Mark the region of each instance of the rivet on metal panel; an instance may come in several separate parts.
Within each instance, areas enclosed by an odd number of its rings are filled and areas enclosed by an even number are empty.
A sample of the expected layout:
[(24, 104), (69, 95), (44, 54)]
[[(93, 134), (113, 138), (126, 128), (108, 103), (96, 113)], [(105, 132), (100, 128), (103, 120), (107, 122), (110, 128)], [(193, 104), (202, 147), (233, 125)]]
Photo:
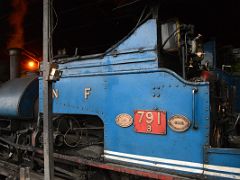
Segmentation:
[(153, 91), (154, 90), (157, 88), (153, 87)]
[(118, 53), (118, 52), (119, 51), (116, 50), (112, 51), (111, 55), (114, 57), (117, 57)]
[(152, 94), (153, 97), (155, 97), (155, 94)]
[(157, 97), (160, 97), (160, 94), (157, 94)]
[(143, 53), (143, 51), (144, 53), (143, 48), (140, 48), (138, 49), (140, 53)]
[(160, 87), (160, 86), (158, 86), (157, 88), (159, 91)]

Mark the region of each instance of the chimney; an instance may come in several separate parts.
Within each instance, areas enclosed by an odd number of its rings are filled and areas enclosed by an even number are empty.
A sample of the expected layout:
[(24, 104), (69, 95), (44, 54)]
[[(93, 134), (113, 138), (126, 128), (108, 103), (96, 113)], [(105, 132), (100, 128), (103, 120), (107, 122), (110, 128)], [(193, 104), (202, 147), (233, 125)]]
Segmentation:
[(11, 48), (10, 50), (9, 48), (10, 64), (10, 80), (20, 77), (20, 67), (21, 53), (21, 49), (19, 48)]

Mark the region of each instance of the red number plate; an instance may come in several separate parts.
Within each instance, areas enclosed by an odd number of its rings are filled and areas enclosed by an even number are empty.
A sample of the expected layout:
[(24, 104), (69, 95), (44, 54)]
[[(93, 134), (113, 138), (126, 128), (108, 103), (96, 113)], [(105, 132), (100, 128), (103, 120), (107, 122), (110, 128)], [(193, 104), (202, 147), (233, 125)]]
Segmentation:
[(154, 111), (148, 110), (150, 111), (144, 110), (136, 110), (134, 113), (134, 123), (135, 131), (141, 133), (161, 134), (166, 134), (166, 112), (162, 111)]

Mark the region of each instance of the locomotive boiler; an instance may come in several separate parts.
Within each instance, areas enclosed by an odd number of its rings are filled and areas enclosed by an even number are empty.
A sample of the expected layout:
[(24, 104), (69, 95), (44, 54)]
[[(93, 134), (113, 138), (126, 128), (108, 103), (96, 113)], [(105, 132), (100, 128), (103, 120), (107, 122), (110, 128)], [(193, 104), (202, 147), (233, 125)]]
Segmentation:
[[(225, 179), (240, 179), (240, 142), (239, 121), (240, 117), (239, 104), (239, 76), (227, 73), (216, 68), (214, 42), (202, 43), (200, 35), (195, 35), (193, 26), (180, 24), (176, 21), (160, 22), (156, 15), (151, 15), (139, 21), (136, 27), (122, 40), (104, 53), (86, 56), (78, 56), (59, 58), (54, 59), (54, 63), (58, 65), (58, 70), (61, 75), (60, 80), (53, 83), (52, 93), (53, 103), (53, 128), (55, 166), (55, 170), (59, 175), (68, 179), (86, 178), (94, 179), (98, 176), (115, 179), (123, 176), (133, 180), (142, 177), (162, 179), (166, 178)], [(28, 77), (11, 80), (0, 86), (0, 94), (1, 158), (8, 161), (30, 166), (34, 169), (40, 171), (43, 166), (42, 154), (43, 140), (42, 128), (43, 98), (43, 77)]]

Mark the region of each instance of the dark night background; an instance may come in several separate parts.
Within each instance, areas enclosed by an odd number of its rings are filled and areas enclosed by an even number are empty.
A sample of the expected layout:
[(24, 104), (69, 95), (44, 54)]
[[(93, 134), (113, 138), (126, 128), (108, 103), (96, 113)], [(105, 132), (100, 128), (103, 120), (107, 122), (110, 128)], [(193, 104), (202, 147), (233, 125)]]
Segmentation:
[[(53, 42), (55, 53), (57, 49), (66, 48), (69, 55), (72, 55), (74, 48), (79, 47), (79, 55), (83, 55), (102, 52), (126, 35), (135, 25), (145, 4), (147, 0), (96, 0), (55, 0), (54, 5), (57, 15), (58, 22), (54, 34)], [(240, 0), (217, 1), (173, 0), (159, 0), (160, 4), (160, 15), (163, 20), (168, 18), (177, 17), (182, 21), (180, 22), (195, 24), (197, 32), (201, 33), (204, 37), (215, 38), (217, 42), (217, 46), (220, 47), (231, 45), (236, 48), (240, 47), (240, 25), (239, 21), (240, 15)], [(25, 37), (24, 44), (24, 48), (41, 56), (42, 50), (42, 0), (27, 0), (27, 12), (24, 21), (24, 31)], [(12, 29), (9, 24), (9, 18), (13, 10), (11, 4), (11, 0), (1, 0), (0, 5), (0, 81), (4, 81), (8, 78), (9, 70), (7, 48), (7, 43), (11, 37)], [(115, 8), (123, 6), (122, 8)]]

